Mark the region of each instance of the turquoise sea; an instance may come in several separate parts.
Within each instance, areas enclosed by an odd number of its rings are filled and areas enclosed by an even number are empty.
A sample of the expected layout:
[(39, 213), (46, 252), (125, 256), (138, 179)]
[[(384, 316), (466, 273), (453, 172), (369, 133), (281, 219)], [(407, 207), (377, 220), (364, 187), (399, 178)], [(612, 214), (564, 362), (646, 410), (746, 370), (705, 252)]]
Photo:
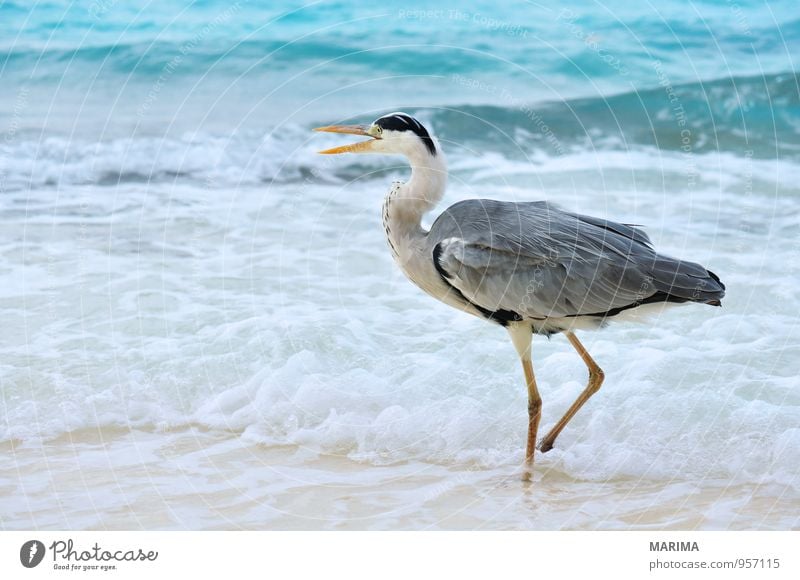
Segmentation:
[[(0, 3), (0, 310), (0, 529), (368, 528), (373, 529), (788, 529), (800, 526), (800, 75), (800, 18), (795, 1), (739, 0), (541, 3), (319, 2), (57, 0)], [(505, 333), (431, 300), (402, 278), (382, 238), (380, 207), (389, 183), (407, 174), (403, 159), (315, 154), (343, 139), (310, 132), (317, 125), (370, 120), (397, 109), (415, 115), (440, 139), (452, 173), (445, 204), (472, 197), (552, 201), (573, 210), (644, 226), (662, 251), (703, 263), (720, 275), (728, 289), (723, 309), (676, 308), (639, 325), (620, 324), (581, 337), (606, 372), (606, 384), (537, 464), (537, 482), (527, 491), (517, 481), (527, 416), (521, 372)], [(544, 400), (543, 430), (552, 425), (583, 387), (585, 369), (562, 337), (534, 343), (534, 362)]]

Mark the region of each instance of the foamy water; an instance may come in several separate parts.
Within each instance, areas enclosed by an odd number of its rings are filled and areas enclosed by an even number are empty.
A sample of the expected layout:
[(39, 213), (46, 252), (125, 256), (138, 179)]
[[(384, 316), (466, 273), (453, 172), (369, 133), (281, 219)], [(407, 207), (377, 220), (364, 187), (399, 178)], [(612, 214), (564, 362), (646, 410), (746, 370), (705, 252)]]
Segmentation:
[[(32, 506), (3, 509), (5, 527), (122, 526), (99, 503), (79, 508), (63, 496), (96, 489), (79, 476), (96, 466), (110, 503), (153, 488), (167, 505), (188, 477), (198, 499), (256, 484), (274, 487), (280, 527), (393, 527), (392, 507), (411, 502), (419, 512), (396, 520), (448, 527), (447, 502), (499, 485), (512, 503), (525, 497), (517, 478), (526, 426), (526, 393), (514, 351), (504, 331), (434, 302), (401, 277), (385, 247), (379, 213), (387, 176), (329, 184), (314, 175), (300, 182), (237, 187), (161, 183), (62, 188), (54, 200), (50, 189), (30, 190), (7, 205), (1, 215), (7, 242), (0, 255), (14, 282), (3, 289), (5, 317), (2, 440), (7, 443), (3, 472), (11, 498), (23, 493)], [(800, 495), (800, 399), (795, 256), (798, 250), (797, 190), (768, 179), (770, 171), (797, 172), (797, 167), (758, 162), (723, 172), (726, 158), (698, 157), (703, 180), (687, 188), (680, 156), (641, 152), (637, 155), (563, 159), (502, 167), (452, 159), (456, 169), (446, 203), (479, 195), (521, 200), (547, 198), (575, 210), (646, 225), (659, 249), (702, 262), (718, 272), (729, 288), (721, 310), (691, 305), (672, 308), (642, 324), (616, 324), (582, 338), (608, 377), (601, 391), (570, 424), (553, 451), (538, 458), (537, 471), (544, 494), (598, 483), (619, 507), (579, 495), (614, 527), (637, 527), (616, 510), (654, 510), (664, 492), (682, 499), (661, 524), (681, 522), (701, 497), (709, 514), (695, 526), (794, 527)], [(534, 362), (544, 401), (543, 429), (555, 422), (585, 385), (585, 368), (565, 340), (535, 340)], [(387, 484), (386, 501), (370, 507), (338, 498), (341, 522), (310, 516), (292, 502), (332, 482), (376, 493)], [(131, 507), (122, 521), (141, 527), (253, 527), (255, 512), (276, 508), (264, 499), (217, 522), (204, 509), (152, 520)], [(602, 522), (534, 509), (499, 513), (495, 527), (602, 527)], [(71, 491), (29, 484), (36, 472), (61, 482), (61, 464), (80, 465)], [(467, 504), (453, 525), (468, 525), (501, 506), (486, 498)], [(754, 508), (741, 516), (713, 512), (728, 499), (743, 507), (773, 501), (769, 517)], [(638, 169), (647, 156), (665, 169), (656, 174)], [(58, 507), (62, 510), (40, 520), (38, 514)], [(746, 180), (759, 185), (743, 195)]]

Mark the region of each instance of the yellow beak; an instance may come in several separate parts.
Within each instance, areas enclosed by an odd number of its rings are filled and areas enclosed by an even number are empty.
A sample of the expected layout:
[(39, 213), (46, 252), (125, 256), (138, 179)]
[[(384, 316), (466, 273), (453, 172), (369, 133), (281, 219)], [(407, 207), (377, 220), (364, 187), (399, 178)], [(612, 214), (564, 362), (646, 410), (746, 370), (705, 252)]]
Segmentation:
[(372, 148), (372, 145), (377, 137), (375, 137), (368, 132), (368, 126), (358, 125), (353, 125), (349, 126), (343, 125), (336, 125), (332, 126), (320, 127), (314, 129), (314, 131), (323, 132), (340, 133), (371, 136), (371, 139), (348, 145), (332, 148), (318, 152), (321, 154), (330, 154), (353, 153), (368, 151)]

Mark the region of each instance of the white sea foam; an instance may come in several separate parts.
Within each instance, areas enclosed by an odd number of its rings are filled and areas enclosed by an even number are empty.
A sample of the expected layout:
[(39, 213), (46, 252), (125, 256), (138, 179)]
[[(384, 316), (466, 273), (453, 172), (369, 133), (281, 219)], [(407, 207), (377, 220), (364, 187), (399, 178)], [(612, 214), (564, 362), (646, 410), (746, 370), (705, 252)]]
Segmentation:
[[(17, 191), (43, 187), (85, 185), (113, 186), (125, 183), (186, 183), (213, 189), (280, 183), (344, 182), (368, 177), (375, 172), (385, 173), (388, 167), (402, 172), (404, 162), (394, 163), (378, 156), (355, 156), (345, 159), (316, 155), (317, 151), (341, 142), (340, 136), (310, 132), (306, 126), (285, 124), (267, 133), (243, 130), (227, 135), (199, 132), (187, 133), (182, 136), (142, 136), (93, 141), (52, 136), (42, 139), (20, 137), (0, 144), (0, 191)], [(476, 151), (474, 144), (445, 142), (451, 167), (468, 187), (485, 181), (498, 184), (523, 182), (528, 188), (548, 182), (550, 176), (562, 177), (566, 173), (593, 173), (605, 182), (604, 192), (621, 188), (614, 181), (616, 172), (647, 179), (659, 179), (666, 174), (681, 189), (693, 188), (707, 192), (717, 188), (753, 191), (754, 186), (766, 194), (796, 194), (800, 175), (800, 165), (791, 161), (755, 158), (750, 153), (716, 152), (693, 154), (642, 147), (630, 149), (623, 143), (573, 147), (559, 155), (549, 154), (535, 146), (525, 134), (503, 145), (513, 159), (500, 152)]]
[[(0, 248), (0, 263), (10, 283), (3, 286), (4, 324), (0, 439), (34, 442), (85, 427), (129, 426), (161, 430), (200, 425), (267, 446), (294, 444), (314, 455), (338, 455), (375, 465), (398, 465), (408, 461), (486, 468), (515, 465), (522, 457), (526, 412), (525, 391), (515, 355), (503, 331), (432, 301), (400, 276), (385, 248), (379, 218), (384, 179), (347, 183), (319, 175), (291, 183), (211, 188), (161, 182), (110, 186), (104, 196), (94, 185), (35, 189), (7, 204), (1, 215), (7, 242)], [(547, 198), (576, 210), (645, 225), (662, 251), (702, 262), (721, 275), (729, 290), (721, 310), (693, 305), (669, 309), (644, 324), (621, 324), (583, 335), (588, 348), (606, 371), (606, 384), (565, 431), (554, 450), (540, 459), (540, 468), (594, 481), (624, 477), (681, 480), (707, 479), (800, 486), (797, 469), (800, 446), (800, 413), (797, 270), (798, 219), (791, 190), (758, 163), (721, 172), (709, 167), (695, 186), (687, 186), (680, 159), (641, 154), (606, 154), (611, 162), (599, 175), (568, 159), (543, 159), (523, 177), (495, 185), (499, 173), (517, 163), (494, 157), (475, 167), (453, 155), (455, 171), (447, 202), (478, 195), (521, 200)], [(552, 425), (585, 385), (585, 368), (563, 338), (535, 341), (534, 360), (544, 400), (543, 429)], [(763, 169), (754, 188), (745, 192), (747, 180)]]

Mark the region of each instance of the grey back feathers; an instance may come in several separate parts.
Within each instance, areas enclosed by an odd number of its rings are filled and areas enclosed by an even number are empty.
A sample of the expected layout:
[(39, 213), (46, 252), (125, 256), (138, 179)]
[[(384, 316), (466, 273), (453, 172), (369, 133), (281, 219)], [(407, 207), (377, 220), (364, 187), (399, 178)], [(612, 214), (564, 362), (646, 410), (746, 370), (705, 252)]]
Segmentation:
[(548, 202), (515, 203), (490, 200), (469, 200), (452, 205), (433, 224), (428, 237), (437, 269), (447, 283), (480, 311), (497, 314), (489, 317), (501, 323), (513, 320), (583, 317), (611, 317), (627, 309), (654, 302), (697, 302), (719, 305), (725, 288), (717, 276), (698, 264), (661, 255), (654, 250), (647, 235), (637, 227), (567, 212)]
[(418, 121), (406, 113), (391, 113), (376, 120), (374, 124), (386, 130), (401, 131), (409, 131), (414, 133), (422, 140), (431, 155), (436, 155), (437, 153), (433, 140), (425, 127)]

